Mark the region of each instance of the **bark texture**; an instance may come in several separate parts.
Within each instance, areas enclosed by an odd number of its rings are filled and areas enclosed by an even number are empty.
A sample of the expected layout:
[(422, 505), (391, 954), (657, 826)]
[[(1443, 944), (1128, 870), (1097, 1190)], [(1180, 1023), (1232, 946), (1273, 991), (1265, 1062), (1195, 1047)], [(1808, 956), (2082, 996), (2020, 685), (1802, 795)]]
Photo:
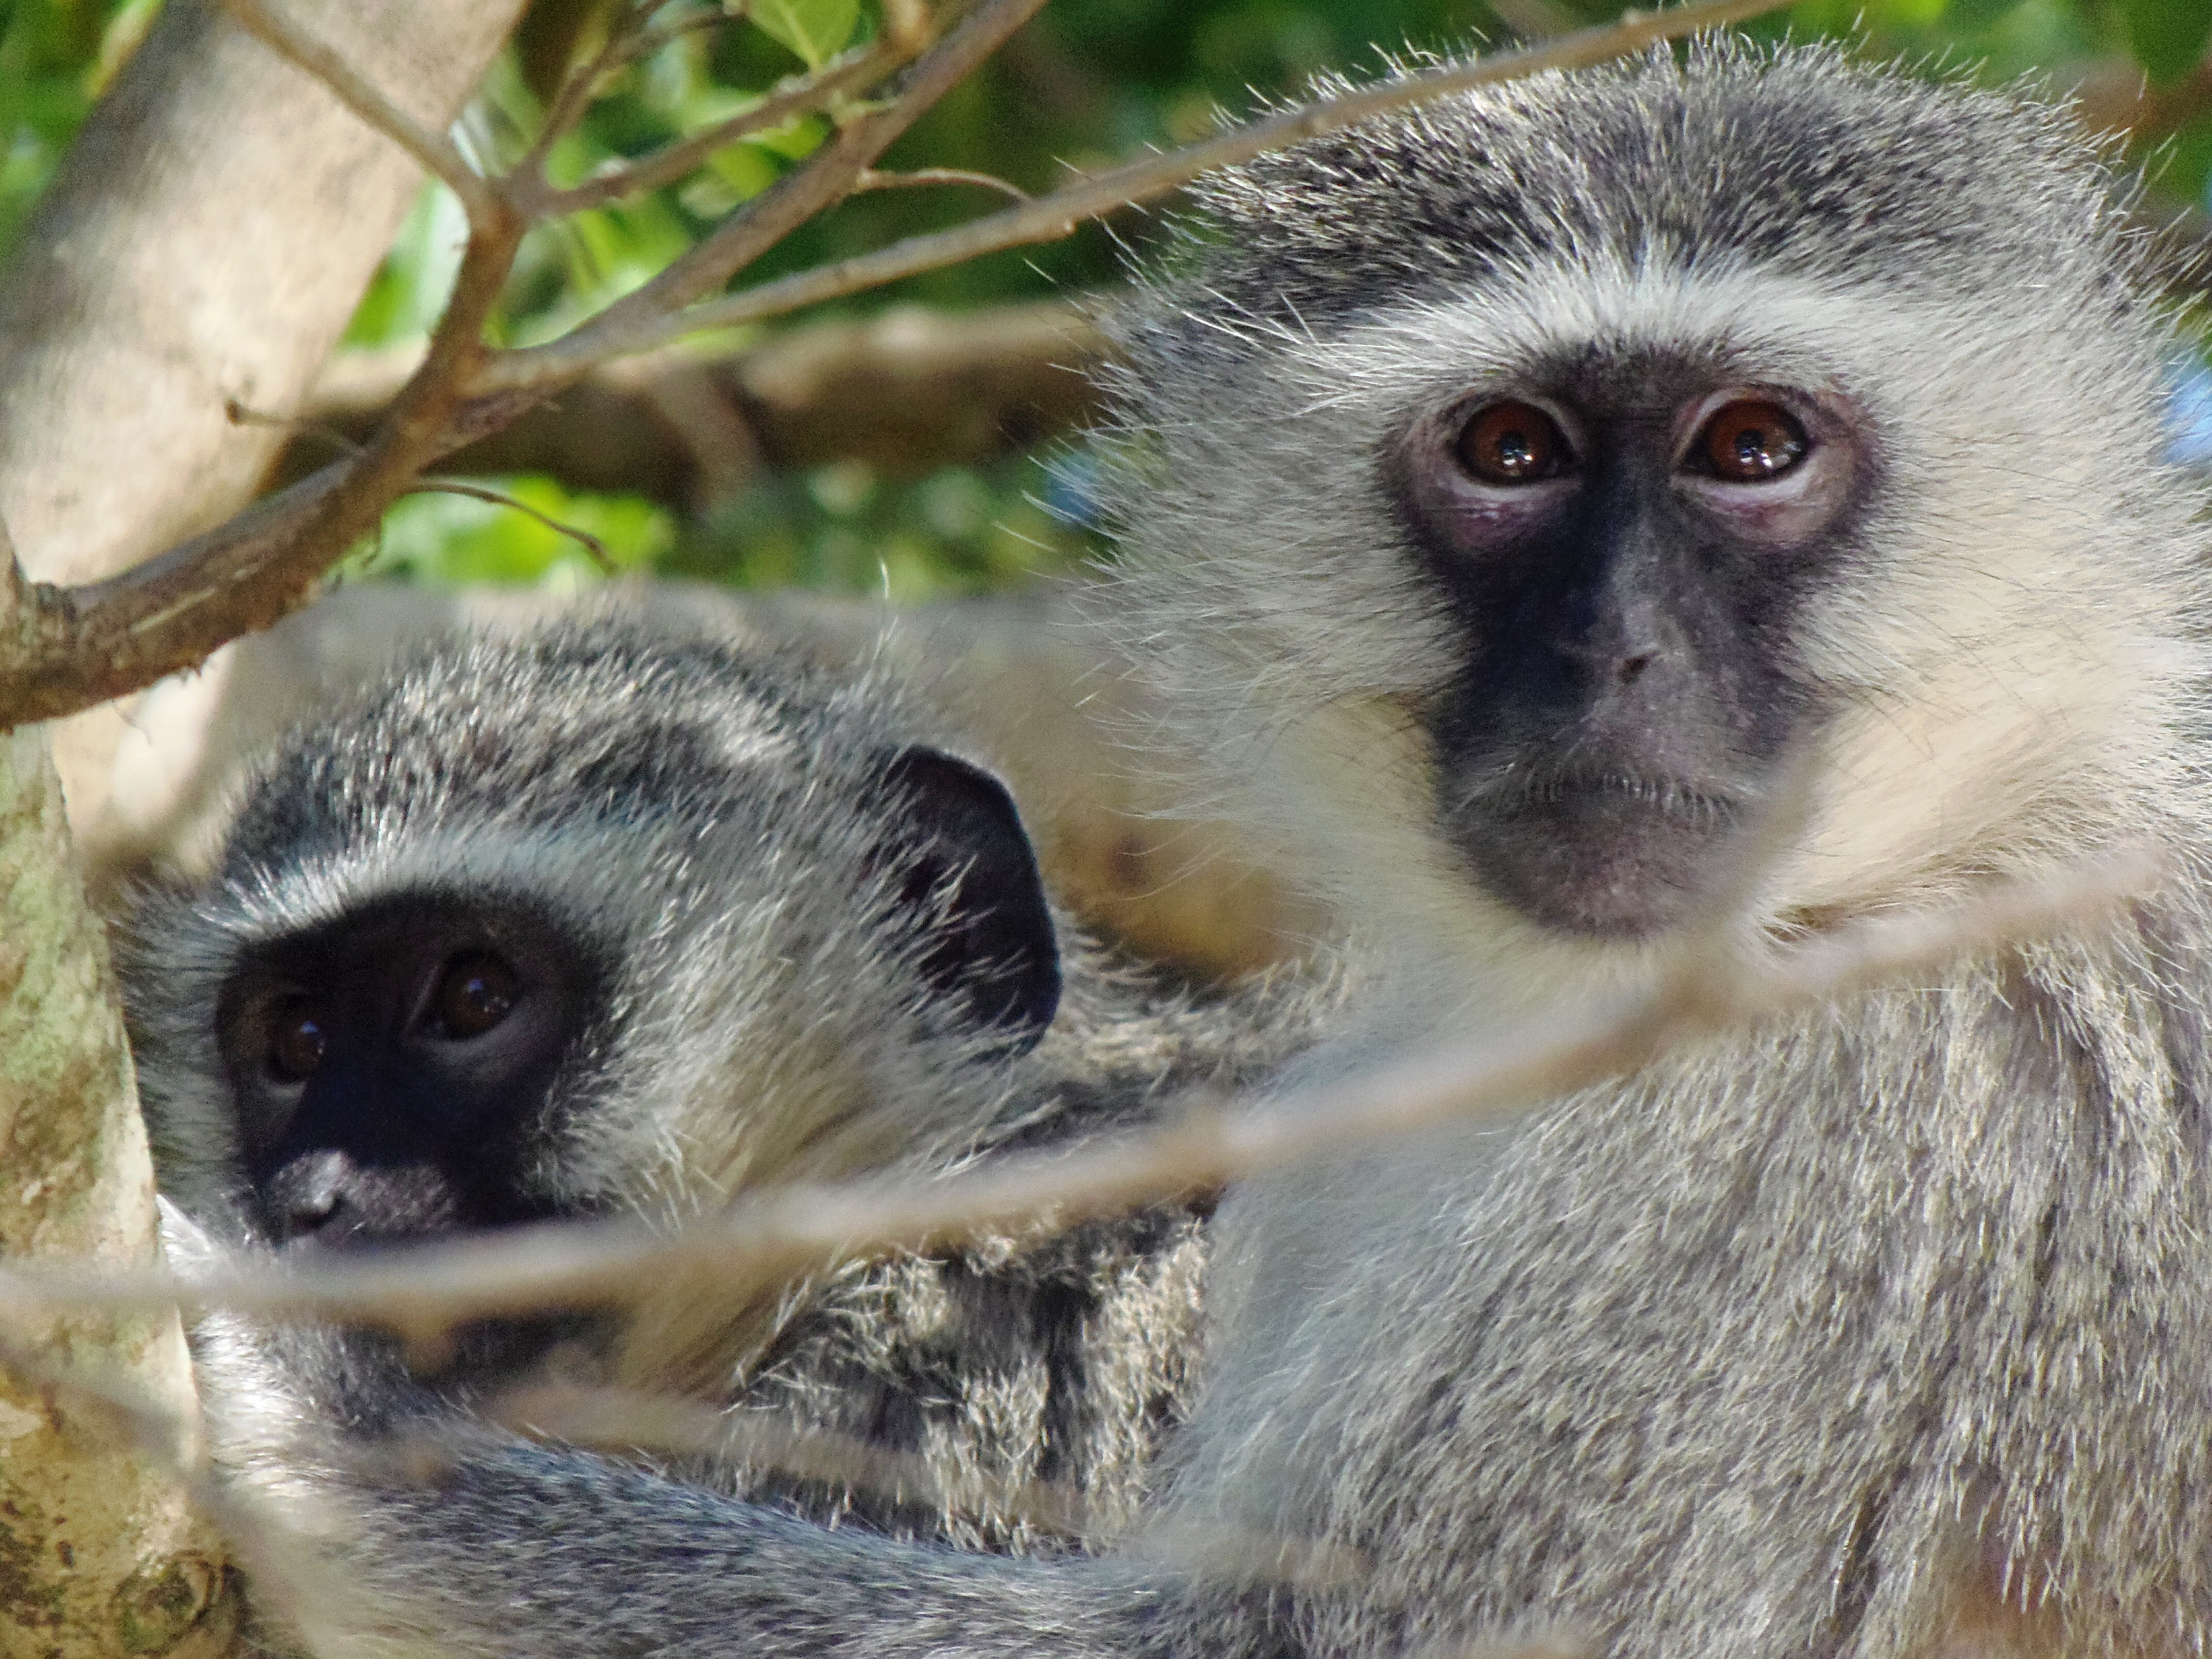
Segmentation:
[[(283, 439), (279, 430), (231, 423), (225, 400), (288, 414), (329, 354), (421, 180), (414, 164), (307, 76), (234, 27), (210, 0), (172, 0), (62, 166), (0, 279), (0, 510), (34, 577), (75, 583), (109, 575), (233, 513), (253, 494)], [(41, 1382), (39, 1370), (94, 1374), (173, 1413), (190, 1412), (193, 1394), (180, 1327), (173, 1316), (143, 1322), (72, 1319), (3, 1334), (34, 1363), (0, 1370), (0, 1653), (25, 1659), (209, 1658), (230, 1648), (236, 1612), (220, 1544), (191, 1514), (173, 1478), (85, 1395)], [(0, 1255), (89, 1256), (119, 1264), (147, 1261), (156, 1248), (151, 1177), (105, 945), (74, 865), (46, 733), (0, 735)], [(290, 0), (293, 14), (423, 120), (442, 127), (456, 115), (514, 21), (521, 0)], [(55, 746), (112, 752), (120, 718), (100, 710), (53, 733)], [(105, 763), (79, 769), (103, 785)]]
[[(152, 1179), (105, 941), (73, 865), (58, 781), (39, 731), (0, 736), (0, 1256), (70, 1255), (123, 1267), (146, 1265), (155, 1253)], [(228, 1648), (235, 1616), (219, 1541), (191, 1514), (173, 1474), (120, 1431), (112, 1414), (19, 1367), (0, 1369), (0, 1652), (28, 1659), (103, 1659), (123, 1655), (210, 1659)], [(30, 1332), (9, 1326), (9, 1346), (55, 1370), (84, 1370), (177, 1411), (190, 1410), (192, 1390), (181, 1328), (173, 1316), (157, 1319), (66, 1318)]]
[[(0, 510), (32, 576), (78, 583), (112, 574), (229, 516), (256, 489), (285, 436), (275, 428), (231, 423), (225, 399), (270, 413), (290, 415), (331, 351), (422, 180), (414, 162), (353, 116), (323, 87), (234, 27), (210, 0), (172, 0), (74, 145), (26, 228), (0, 286)], [(290, 12), (419, 118), (441, 128), (456, 116), (515, 19), (520, 0), (290, 0)]]

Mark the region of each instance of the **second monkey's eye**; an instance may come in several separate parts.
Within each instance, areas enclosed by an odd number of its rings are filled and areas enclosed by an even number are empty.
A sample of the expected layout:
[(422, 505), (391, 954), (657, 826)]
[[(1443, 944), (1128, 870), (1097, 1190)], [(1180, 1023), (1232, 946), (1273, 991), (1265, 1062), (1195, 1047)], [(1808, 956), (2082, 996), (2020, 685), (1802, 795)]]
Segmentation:
[(1802, 422), (1779, 404), (1768, 400), (1747, 398), (1729, 403), (1715, 413), (1693, 441), (1686, 461), (1692, 469), (1728, 483), (1758, 483), (1781, 477), (1798, 465), (1811, 446)]
[(1489, 405), (1475, 411), (1461, 431), (1454, 448), (1462, 466), (1477, 481), (1491, 485), (1510, 486), (1541, 482), (1567, 471), (1572, 460), (1571, 448), (1553, 417), (1530, 404), (1509, 401)]
[(462, 1041), (483, 1035), (501, 1023), (514, 1008), (521, 991), (516, 975), (504, 961), (489, 952), (476, 951), (457, 956), (445, 964), (423, 1012), (423, 1025), (434, 1036)]
[(326, 1051), (328, 1038), (319, 1003), (306, 994), (283, 998), (270, 1009), (264, 1063), (269, 1074), (280, 1083), (302, 1083), (319, 1069)]

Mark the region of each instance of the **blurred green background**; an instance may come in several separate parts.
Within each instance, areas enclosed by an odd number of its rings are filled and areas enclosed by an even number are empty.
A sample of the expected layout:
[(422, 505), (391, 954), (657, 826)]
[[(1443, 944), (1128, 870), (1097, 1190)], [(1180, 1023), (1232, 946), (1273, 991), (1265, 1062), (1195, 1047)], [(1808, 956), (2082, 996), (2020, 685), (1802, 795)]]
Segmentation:
[[(604, 579), (599, 562), (545, 519), (587, 531), (615, 565), (748, 585), (795, 584), (915, 599), (1003, 586), (1087, 555), (1079, 464), (1054, 470), (1064, 439), (938, 465), (926, 455), (896, 467), (835, 456), (800, 468), (760, 467), (708, 501), (584, 487), (540, 473), (489, 479), (544, 517), (452, 495), (403, 500), (351, 568), (354, 579), (583, 584)], [(1261, 96), (1293, 94), (1316, 70), (1373, 70), (1378, 49), (1449, 50), (1475, 40), (1500, 45), (1605, 21), (1618, 9), (1587, 0), (1054, 0), (1041, 19), (902, 141), (886, 166), (971, 168), (1041, 191), (1064, 172), (1200, 137)], [(2203, 203), (2212, 164), (2212, 0), (1810, 0), (1753, 26), (1759, 34), (1843, 34), (1866, 53), (2000, 81), (2031, 73), (2080, 98), (2092, 125), (2124, 129), (2159, 206), (2180, 212)], [(567, 178), (699, 128), (873, 29), (872, 0), (755, 0), (740, 18), (682, 33), (623, 77), (555, 158)], [(823, 131), (812, 118), (730, 147), (683, 185), (534, 234), (497, 326), (514, 343), (546, 337), (647, 277), (713, 222), (807, 155)], [(0, 0), (0, 256), (18, 230), (60, 152), (158, 9), (159, 0)], [(963, 309), (1107, 288), (1115, 281), (1117, 240), (1141, 246), (1157, 221), (1133, 211), (1059, 244), (989, 258), (842, 303), (855, 316), (898, 303)], [(494, 165), (514, 155), (564, 68), (602, 38), (609, 0), (538, 0), (462, 132), (481, 161)], [(435, 319), (459, 252), (459, 211), (428, 190), (354, 320), (349, 347), (391, 352), (419, 340)], [(867, 193), (793, 237), (740, 283), (864, 249), (992, 209), (999, 199), (971, 185)], [(2212, 382), (2184, 384), (2180, 437), (2212, 450)], [(740, 349), (772, 332), (718, 343)]]

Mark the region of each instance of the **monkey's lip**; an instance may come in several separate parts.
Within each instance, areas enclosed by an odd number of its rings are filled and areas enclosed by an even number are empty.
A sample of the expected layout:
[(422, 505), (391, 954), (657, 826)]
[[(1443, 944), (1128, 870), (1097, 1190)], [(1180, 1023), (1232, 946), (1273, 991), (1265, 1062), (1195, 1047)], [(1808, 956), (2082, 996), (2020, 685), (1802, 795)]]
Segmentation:
[(1585, 936), (1632, 939), (1656, 933), (1698, 916), (1726, 866), (1726, 855), (1746, 815), (1740, 797), (1668, 775), (1602, 767), (1554, 769), (1491, 780), (1462, 793), (1445, 827), (1482, 886), (1541, 927)]
[(1462, 793), (1460, 810), (1487, 817), (1556, 816), (1592, 811), (1611, 816), (1625, 808), (1630, 812), (1644, 811), (1698, 829), (1718, 830), (1735, 827), (1744, 817), (1744, 805), (1735, 795), (1717, 787), (1668, 775), (1616, 768), (1562, 768), (1516, 770), (1495, 775)]

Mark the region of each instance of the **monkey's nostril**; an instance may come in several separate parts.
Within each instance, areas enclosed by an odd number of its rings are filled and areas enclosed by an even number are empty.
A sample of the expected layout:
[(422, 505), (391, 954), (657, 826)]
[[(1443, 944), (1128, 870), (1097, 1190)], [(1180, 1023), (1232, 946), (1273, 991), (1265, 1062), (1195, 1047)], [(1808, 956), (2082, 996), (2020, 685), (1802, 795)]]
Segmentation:
[(270, 1183), (270, 1197), (275, 1220), (284, 1241), (296, 1239), (322, 1230), (336, 1218), (343, 1206), (343, 1190), (349, 1166), (343, 1154), (325, 1151), (297, 1160), (280, 1171)]
[(1657, 659), (1658, 653), (1654, 650), (1638, 653), (1624, 658), (1619, 665), (1618, 676), (1621, 684), (1633, 684)]
[(323, 1231), (338, 1215), (343, 1206), (341, 1197), (334, 1189), (326, 1193), (295, 1197), (285, 1206), (280, 1220), (281, 1241), (286, 1243)]

